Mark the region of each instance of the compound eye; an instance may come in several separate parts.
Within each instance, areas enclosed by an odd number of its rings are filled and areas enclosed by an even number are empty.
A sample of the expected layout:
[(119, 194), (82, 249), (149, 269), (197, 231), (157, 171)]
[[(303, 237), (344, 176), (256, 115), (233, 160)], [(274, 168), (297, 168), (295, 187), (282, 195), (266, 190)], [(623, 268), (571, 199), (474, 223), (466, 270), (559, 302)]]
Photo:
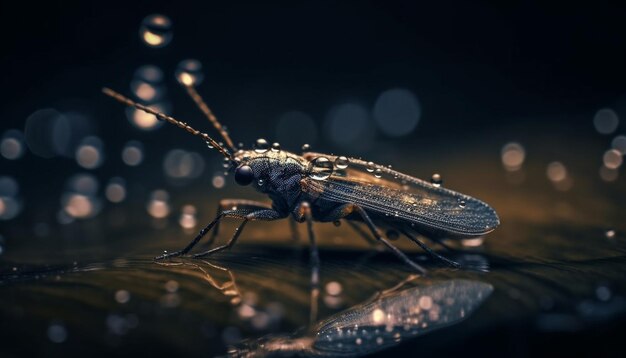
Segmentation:
[(244, 186), (248, 185), (252, 182), (254, 178), (254, 174), (250, 166), (246, 165), (242, 165), (235, 170), (235, 181), (240, 185)]

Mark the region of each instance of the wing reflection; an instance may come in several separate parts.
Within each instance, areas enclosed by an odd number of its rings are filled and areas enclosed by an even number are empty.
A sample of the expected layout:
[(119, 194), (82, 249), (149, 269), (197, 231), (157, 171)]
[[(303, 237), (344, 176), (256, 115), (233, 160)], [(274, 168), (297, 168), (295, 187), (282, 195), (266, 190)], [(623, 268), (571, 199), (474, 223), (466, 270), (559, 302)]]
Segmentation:
[(300, 335), (270, 336), (253, 341), (243, 341), (241, 345), (230, 350), (228, 355), (236, 357), (254, 357), (302, 354), (313, 357), (336, 356), (362, 356), (394, 346), (405, 340), (458, 323), (472, 313), (493, 292), (493, 287), (487, 283), (465, 280), (448, 280), (427, 286), (415, 287), (402, 290), (390, 290), (369, 301), (334, 315), (320, 322), (307, 334)]

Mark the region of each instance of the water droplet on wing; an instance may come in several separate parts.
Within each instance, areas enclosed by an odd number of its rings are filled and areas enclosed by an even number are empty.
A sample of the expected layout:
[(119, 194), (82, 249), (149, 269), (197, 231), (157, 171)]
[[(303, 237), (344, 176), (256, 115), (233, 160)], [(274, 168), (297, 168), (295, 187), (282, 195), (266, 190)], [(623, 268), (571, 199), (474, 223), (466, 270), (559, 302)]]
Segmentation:
[(269, 149), (269, 144), (265, 139), (261, 138), (260, 138), (256, 140), (255, 145), (255, 152), (260, 153), (264, 153), (268, 151)]
[(316, 180), (324, 180), (328, 178), (332, 175), (333, 171), (333, 164), (328, 158), (324, 157), (316, 157), (311, 163), (309, 176)]
[(441, 175), (437, 173), (434, 173), (431, 178), (431, 182), (434, 186), (439, 187), (442, 185), (443, 181)]
[(345, 169), (348, 167), (349, 161), (347, 157), (343, 156), (340, 156), (336, 158), (335, 162), (335, 166), (339, 169)]

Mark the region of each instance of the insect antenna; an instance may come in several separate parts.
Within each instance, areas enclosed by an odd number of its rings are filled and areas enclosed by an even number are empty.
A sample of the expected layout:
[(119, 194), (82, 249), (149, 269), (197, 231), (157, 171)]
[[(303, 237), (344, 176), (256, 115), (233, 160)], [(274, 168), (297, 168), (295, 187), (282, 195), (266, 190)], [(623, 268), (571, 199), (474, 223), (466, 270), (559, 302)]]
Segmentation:
[(200, 110), (207, 118), (219, 133), (231, 151), (235, 152), (236, 148), (232, 140), (224, 128), (195, 88), (193, 78), (186, 73), (183, 73), (180, 78), (180, 82), (186, 90), (188, 94), (193, 100), (196, 104)]
[(226, 158), (230, 160), (233, 164), (237, 164), (231, 153), (207, 134), (199, 131), (188, 125), (187, 123), (179, 121), (172, 117), (157, 111), (151, 108), (136, 102), (106, 87), (102, 89), (103, 93), (128, 106), (134, 107), (140, 110), (155, 116), (160, 120), (166, 121), (184, 130), (193, 135), (198, 136), (204, 140), (210, 147), (214, 148), (222, 154)]

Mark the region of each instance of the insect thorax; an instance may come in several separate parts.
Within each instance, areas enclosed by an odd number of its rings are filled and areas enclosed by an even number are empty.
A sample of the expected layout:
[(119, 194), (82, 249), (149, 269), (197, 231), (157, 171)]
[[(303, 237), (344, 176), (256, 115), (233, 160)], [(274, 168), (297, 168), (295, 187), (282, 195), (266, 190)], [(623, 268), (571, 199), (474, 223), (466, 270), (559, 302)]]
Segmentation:
[(244, 151), (237, 153), (236, 157), (241, 164), (250, 166), (254, 175), (254, 180), (252, 184), (256, 190), (268, 195), (272, 200), (276, 207), (286, 210), (290, 210), (296, 205), (301, 192), (300, 187), (300, 180), (306, 175), (307, 171), (308, 161), (300, 156), (286, 151), (273, 151), (269, 150), (265, 152), (259, 153), (255, 151)]

